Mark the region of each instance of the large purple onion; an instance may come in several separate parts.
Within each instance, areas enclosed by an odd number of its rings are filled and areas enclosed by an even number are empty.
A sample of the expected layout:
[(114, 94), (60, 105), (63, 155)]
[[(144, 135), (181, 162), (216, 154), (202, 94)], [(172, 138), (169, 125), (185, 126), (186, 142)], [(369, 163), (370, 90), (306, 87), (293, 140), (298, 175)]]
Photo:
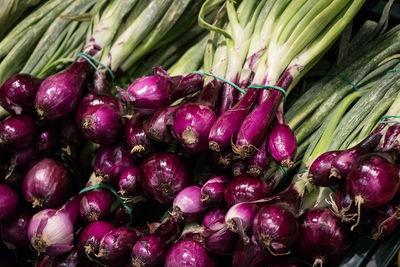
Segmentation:
[(254, 238), (260, 246), (274, 255), (278, 255), (287, 254), (293, 244), (295, 244), (298, 238), (298, 223), (296, 217), (289, 211), (282, 206), (277, 204), (271, 204), (260, 209), (254, 218), (253, 227)]
[(28, 74), (16, 74), (5, 81), (0, 88), (0, 103), (2, 107), (8, 111), (16, 114), (27, 113), (33, 113), (34, 109), (34, 101), (37, 90), (40, 84), (41, 80), (34, 77)]
[(225, 216), (228, 211), (224, 208), (214, 208), (208, 211), (203, 220), (203, 224), (204, 232), (203, 230), (202, 235), (204, 242), (205, 247), (210, 253), (221, 255), (225, 255), (232, 254), (238, 237), (238, 235), (228, 229), (227, 225), (225, 223)]
[(71, 181), (68, 173), (61, 163), (49, 158), (44, 158), (31, 167), (27, 173), (23, 182), (22, 188), (22, 192), (25, 198), (28, 202), (32, 202), (32, 207), (41, 207), (52, 208), (60, 206), (66, 199), (70, 192)]
[(311, 210), (307, 212), (300, 217), (298, 248), (301, 256), (314, 261), (314, 265), (335, 262), (339, 261), (344, 255), (349, 247), (349, 241), (347, 238), (347, 233), (345, 228), (329, 209), (318, 209), (316, 210)]
[(131, 258), (131, 262), (133, 267), (146, 267), (159, 266), (163, 263), (167, 250), (162, 238), (157, 235), (150, 235), (139, 238), (136, 242), (132, 249)]
[(208, 207), (201, 201), (201, 188), (198, 186), (189, 186), (180, 191), (175, 198), (173, 202), (173, 207), (172, 216), (180, 219), (186, 222), (190, 222), (195, 221), (203, 217), (204, 214)]
[(292, 167), (296, 153), (297, 149), (297, 143), (296, 138), (293, 132), (287, 124), (276, 123), (272, 128), (268, 136), (268, 151), (272, 158), (282, 166), (286, 168)]
[(102, 221), (96, 221), (87, 225), (83, 230), (80, 235), (78, 243), (78, 247), (90, 258), (94, 258), (94, 254), (97, 253), (102, 239), (105, 235), (113, 229), (113, 225), (111, 223)]
[(134, 196), (134, 195), (138, 193), (139, 182), (140, 178), (140, 171), (137, 167), (132, 164), (132, 165), (124, 170), (121, 175), (119, 181), (118, 185), (119, 189), (119, 193), (124, 197)]
[(242, 202), (246, 202), (253, 201), (264, 198), (268, 196), (270, 192), (268, 184), (261, 179), (257, 177), (252, 176), (248, 174), (243, 174), (234, 178), (233, 178), (231, 182), (225, 187), (224, 198), (226, 203), (230, 206)]
[(331, 165), (336, 156), (340, 154), (341, 151), (330, 151), (324, 153), (317, 157), (311, 165), (309, 171), (308, 177), (311, 183), (318, 186), (331, 186), (336, 185), (341, 181), (338, 178), (331, 176)]
[(178, 266), (185, 267), (214, 267), (214, 262), (204, 249), (199, 242), (191, 240), (185, 240), (177, 243), (170, 249), (166, 257), (164, 265), (166, 267), (174, 267)]
[(82, 58), (79, 58), (68, 68), (64, 71), (48, 77), (42, 82), (36, 94), (34, 104), (36, 112), (41, 119), (50, 120), (55, 120), (64, 117), (73, 111), (79, 102), (81, 97), (84, 84), (87, 77), (92, 68), (87, 60)]
[(152, 143), (147, 137), (143, 127), (143, 122), (144, 124), (145, 117), (140, 114), (134, 114), (127, 123), (125, 127), (125, 141), (131, 151), (133, 155), (141, 157), (149, 153), (152, 149)]
[(158, 152), (145, 158), (140, 165), (141, 175), (140, 183), (144, 190), (154, 199), (162, 204), (171, 204), (174, 198), (181, 190), (189, 185), (191, 180), (188, 174), (187, 169), (176, 154)]
[(174, 105), (176, 106), (171, 106), (165, 107), (157, 111), (153, 116), (149, 123), (149, 127), (147, 132), (147, 136), (153, 140), (160, 142), (165, 143), (169, 142), (172, 138), (172, 136), (168, 127), (168, 125), (171, 125), (173, 120), (173, 115), (176, 110), (181, 106), (179, 105)]
[(99, 182), (103, 182), (108, 183), (115, 185), (117, 184), (121, 175), (124, 170), (132, 165), (131, 156), (129, 152), (123, 144), (117, 144), (109, 146), (102, 146), (101, 145), (97, 153), (94, 165), (94, 170), (96, 177)]
[(13, 115), (0, 122), (0, 148), (4, 148), (12, 151), (19, 150), (29, 147), (33, 145), (35, 141), (35, 137), (36, 130), (35, 123), (32, 118), (26, 115)]
[(138, 239), (139, 235), (136, 229), (128, 227), (119, 227), (121, 228), (116, 228), (107, 233), (102, 239), (100, 243), (99, 250), (98, 254), (96, 256), (101, 262), (105, 264), (120, 263), (127, 261), (130, 254), (135, 243)]
[(111, 206), (111, 196), (109, 191), (103, 190), (92, 190), (94, 191), (85, 192), (81, 199), (80, 204), (80, 214), (81, 218), (87, 222), (102, 220), (106, 218), (110, 214)]
[(17, 215), (19, 211), (18, 209), (19, 203), (19, 201), (17, 193), (10, 187), (4, 184), (0, 184), (0, 223), (3, 223), (8, 222), (14, 219)]
[(72, 222), (67, 213), (61, 212), (54, 209), (45, 209), (35, 214), (30, 220), (28, 228), (28, 237), (33, 248), (39, 253), (44, 253), (51, 256), (55, 256), (63, 254), (69, 251), (73, 248), (74, 228), (73, 222)]
[(174, 136), (185, 149), (192, 152), (196, 152), (206, 150), (208, 147), (208, 136), (211, 128), (216, 120), (216, 116), (213, 110), (206, 106), (195, 103), (187, 103), (178, 109), (175, 113), (173, 119), (173, 124), (172, 128)]
[(224, 199), (224, 194), (225, 188), (227, 184), (229, 181), (227, 177), (225, 176), (217, 176), (210, 179), (202, 186), (201, 191), (201, 201), (205, 203), (205, 205), (210, 206), (215, 206), (220, 204), (223, 203)]
[(253, 220), (255, 215), (259, 208), (257, 205), (245, 202), (243, 202), (235, 205), (230, 208), (227, 213), (225, 217), (225, 222), (229, 230), (233, 232), (238, 233), (245, 244), (247, 244), (251, 241), (245, 231), (249, 230), (253, 225)]
[(119, 135), (123, 127), (122, 120), (117, 110), (110, 106), (106, 105), (99, 105), (89, 108), (82, 116), (82, 120), (81, 129), (84, 135), (90, 140), (96, 143), (103, 145), (108, 145), (113, 143), (119, 139)]
[(14, 249), (26, 247), (29, 243), (28, 238), (28, 225), (31, 215), (27, 208), (22, 209), (14, 220), (4, 224), (0, 224), (0, 233), (1, 239), (8, 249)]

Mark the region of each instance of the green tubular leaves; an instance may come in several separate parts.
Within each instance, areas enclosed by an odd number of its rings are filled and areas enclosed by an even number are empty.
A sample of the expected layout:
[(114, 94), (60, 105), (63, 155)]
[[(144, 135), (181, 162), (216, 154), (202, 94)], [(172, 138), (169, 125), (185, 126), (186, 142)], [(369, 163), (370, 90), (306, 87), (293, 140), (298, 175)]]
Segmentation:
[(199, 13), (198, 18), (198, 20), (199, 26), (211, 31), (213, 31), (221, 34), (226, 38), (231, 39), (231, 37), (229, 33), (223, 29), (211, 24), (206, 21), (205, 16), (213, 10), (217, 9), (225, 0), (206, 0), (202, 6)]

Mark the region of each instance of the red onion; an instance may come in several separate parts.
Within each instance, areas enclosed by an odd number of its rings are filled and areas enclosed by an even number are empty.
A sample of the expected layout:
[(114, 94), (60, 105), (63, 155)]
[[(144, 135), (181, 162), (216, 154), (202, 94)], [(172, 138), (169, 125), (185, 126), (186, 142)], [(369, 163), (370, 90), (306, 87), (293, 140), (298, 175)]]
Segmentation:
[(4, 224), (0, 225), (0, 235), (3, 242), (7, 247), (9, 249), (13, 249), (26, 247), (29, 244), (27, 232), (28, 232), (28, 225), (31, 215), (27, 208), (22, 209), (14, 220)]
[(125, 141), (132, 154), (140, 157), (144, 156), (149, 153), (152, 149), (152, 142), (148, 139), (144, 130), (143, 125), (145, 118), (140, 114), (134, 114), (127, 123), (125, 127)]
[(131, 260), (132, 266), (137, 267), (146, 267), (159, 266), (163, 263), (167, 250), (165, 246), (161, 237), (157, 235), (149, 235), (140, 238), (133, 247), (131, 255)]
[[(57, 148), (59, 143), (59, 131), (54, 127), (49, 127), (45, 129), (44, 129), (40, 132), (38, 137), (37, 146), (40, 152), (45, 155), (49, 155), (54, 152)], [(64, 130), (64, 127), (61, 128)]]
[(81, 199), (80, 204), (80, 214), (81, 218), (87, 222), (102, 220), (106, 218), (110, 214), (111, 206), (111, 196), (109, 191), (103, 190), (95, 190), (84, 193)]
[(42, 207), (51, 208), (60, 206), (65, 201), (67, 196), (68, 196), (71, 183), (68, 173), (62, 165), (62, 164), (52, 159), (44, 158), (31, 167), (27, 173), (23, 182), (22, 188), (22, 192), (25, 198), (28, 202), (32, 202), (32, 207)]
[(270, 192), (268, 185), (261, 179), (257, 177), (252, 176), (248, 174), (242, 174), (234, 178), (233, 178), (231, 182), (226, 186), (224, 194), (225, 202), (230, 206), (242, 202), (246, 202), (253, 201), (264, 198), (268, 196)]
[(190, 240), (185, 240), (177, 243), (170, 249), (166, 257), (164, 265), (166, 267), (174, 267), (178, 266), (185, 267), (214, 267), (214, 262), (212, 259), (203, 248), (199, 242)]
[(278, 255), (287, 254), (290, 248), (298, 239), (298, 228), (299, 228), (296, 217), (282, 206), (277, 204), (271, 204), (260, 209), (254, 218), (253, 227), (254, 238), (260, 246), (269, 251), (273, 255)]
[(54, 261), (51, 266), (64, 267), (69, 267), (86, 266), (90, 266), (89, 262), (81, 251), (76, 247), (74, 247), (69, 253), (56, 257), (55, 257)]
[(399, 185), (398, 168), (381, 154), (366, 154), (368, 155), (361, 156), (353, 165), (346, 179), (347, 191), (355, 199), (355, 204), (358, 208), (357, 222), (352, 227), (352, 229), (357, 226), (360, 220), (360, 211), (362, 205), (368, 208), (375, 208), (387, 204), (395, 195), (398, 190), (400, 183)]
[(393, 232), (400, 223), (400, 200), (399, 196), (397, 196), (387, 204), (381, 207), (377, 208), (373, 210), (370, 216), (372, 218), (370, 224), (370, 229), (372, 229), (371, 233), (371, 237), (376, 240), (389, 235)]
[(74, 229), (74, 225), (67, 213), (58, 211), (54, 209), (45, 209), (35, 214), (30, 220), (28, 228), (28, 237), (33, 248), (39, 253), (44, 253), (48, 255), (55, 256), (63, 254), (71, 250), (73, 246)]
[(105, 235), (113, 229), (113, 225), (111, 223), (102, 221), (97, 221), (89, 224), (84, 228), (79, 237), (78, 246), (90, 259), (94, 259), (94, 254), (97, 253), (102, 239)]
[(254, 176), (259, 176), (263, 170), (267, 167), (269, 162), (267, 149), (268, 139), (266, 138), (262, 143), (260, 147), (251, 157), (247, 159), (247, 164), (249, 169), (249, 173)]
[(250, 242), (246, 244), (239, 240), (236, 244), (233, 255), (232, 262), (232, 267), (263, 267), (271, 265), (272, 255), (265, 252), (265, 250), (258, 245), (258, 244), (254, 242)]
[(134, 228), (126, 227), (121, 227), (112, 230), (105, 235), (102, 239), (100, 243), (99, 250), (97, 257), (102, 263), (106, 264), (119, 263), (123, 262), (128, 259), (129, 256), (136, 241), (138, 240), (139, 236), (138, 232)]
[(56, 120), (67, 115), (73, 111), (79, 102), (82, 92), (82, 88), (87, 77), (87, 76), (92, 69), (90, 65), (86, 59), (79, 58), (68, 68), (64, 71), (48, 77), (42, 82), (36, 94), (34, 104), (36, 112), (40, 118), (48, 120)]
[(272, 128), (268, 136), (268, 151), (272, 158), (276, 161), (282, 166), (286, 168), (292, 167), (294, 159), (297, 149), (297, 143), (296, 138), (293, 132), (287, 124), (276, 123)]
[(179, 235), (181, 231), (181, 222), (175, 218), (171, 217), (162, 222), (154, 231), (149, 231), (153, 234), (162, 237), (163, 241), (166, 246), (169, 246), (175, 242), (179, 237)]
[(100, 105), (89, 108), (82, 116), (82, 120), (81, 129), (84, 135), (90, 140), (96, 143), (103, 145), (107, 145), (113, 143), (119, 139), (119, 135), (122, 129), (123, 124), (121, 118), (116, 110), (110, 106), (106, 105)]
[(63, 119), (61, 127), (61, 142), (66, 145), (69, 146), (74, 146), (79, 144), (84, 140), (84, 136), (80, 128), (75, 121), (73, 116), (67, 116), (67, 117)]
[[(382, 146), (381, 151), (385, 152), (390, 151), (396, 151), (396, 153), (399, 153), (400, 145), (398, 138), (400, 133), (400, 128), (398, 124), (396, 123), (395, 123), (388, 128), (383, 139), (383, 143)], [(377, 131), (376, 129), (373, 133), (376, 131)], [(371, 152), (373, 151), (369, 151), (367, 152)]]
[(113, 185), (117, 184), (119, 179), (121, 175), (124, 170), (132, 165), (131, 156), (129, 152), (126, 147), (121, 144), (117, 144), (109, 146), (100, 146), (100, 147), (97, 153), (94, 165), (94, 171), (99, 181), (113, 184)]
[(140, 178), (140, 171), (136, 166), (132, 165), (131, 166), (125, 169), (122, 173), (120, 177), (118, 185), (119, 187), (119, 192), (123, 197), (133, 196), (138, 193), (139, 182)]
[(202, 236), (204, 240), (205, 248), (210, 252), (214, 254), (225, 255), (232, 254), (237, 240), (238, 235), (230, 231), (225, 223), (225, 216), (228, 211), (224, 208), (215, 208), (208, 211), (203, 220), (203, 225), (204, 231), (202, 232)]
[(153, 116), (149, 123), (149, 128), (147, 132), (147, 136), (153, 140), (160, 142), (165, 143), (169, 142), (172, 138), (168, 125), (171, 125), (173, 120), (173, 115), (176, 110), (181, 106), (179, 105), (174, 105), (176, 106), (171, 106), (165, 107), (157, 111)]
[(174, 114), (172, 130), (175, 137), (184, 148), (189, 151), (194, 152), (202, 151), (208, 149), (208, 136), (211, 128), (216, 120), (216, 116), (214, 112), (210, 108), (206, 106), (193, 103), (187, 103), (178, 109)]
[(39, 156), (39, 152), (35, 146), (33, 146), (22, 150), (16, 151), (13, 153), (11, 161), (10, 167), (26, 167), (31, 163)]
[(28, 74), (16, 74), (5, 81), (0, 88), (0, 103), (2, 107), (8, 111), (16, 114), (27, 113), (32, 113), (34, 110), (33, 105), (36, 92), (40, 84), (41, 80), (34, 77)]
[(35, 134), (36, 130), (35, 123), (32, 118), (26, 115), (13, 115), (0, 122), (0, 147), (7, 149), (12, 151), (19, 150), (29, 147), (33, 145), (35, 141)]
[(184, 188), (190, 184), (190, 178), (186, 168), (179, 158), (179, 157), (174, 154), (164, 153), (159, 152), (145, 158), (140, 165), (140, 169), (142, 173), (140, 183), (144, 190), (153, 198), (162, 204), (171, 204), (175, 196)]
[(349, 242), (345, 228), (333, 214), (333, 213), (326, 209), (318, 209), (316, 210), (311, 210), (307, 212), (300, 217), (300, 221), (298, 247), (300, 255), (306, 258), (314, 261), (314, 265), (335, 262), (339, 261), (346, 252), (349, 247)]
[(210, 206), (215, 206), (222, 203), (224, 200), (224, 193), (226, 185), (229, 181), (227, 177), (225, 176), (218, 176), (210, 179), (202, 186), (201, 191), (201, 200), (205, 205)]
[(315, 185), (320, 186), (331, 186), (339, 184), (340, 179), (331, 176), (331, 167), (332, 162), (342, 151), (330, 151), (324, 153), (317, 157), (311, 165), (309, 171), (308, 177), (310, 182)]
[(251, 241), (245, 232), (253, 226), (253, 219), (258, 209), (257, 205), (251, 203), (243, 202), (235, 205), (230, 208), (227, 213), (225, 217), (225, 222), (229, 230), (239, 234), (245, 244), (247, 244)]
[(346, 186), (345, 184), (340, 184), (335, 193), (335, 199), (333, 199), (332, 194), (330, 197), (331, 199), (327, 201), (330, 206), (331, 211), (339, 218), (340, 218), (342, 222), (346, 222), (347, 223), (355, 220), (355, 219), (357, 215), (357, 209), (355, 205), (354, 204), (354, 199), (347, 193)]
[(0, 184), (0, 223), (3, 223), (11, 221), (17, 216), (18, 212), (19, 204), (19, 200), (18, 196), (14, 190), (10, 187), (4, 184)]
[(201, 218), (204, 214), (207, 208), (207, 207), (201, 200), (201, 188), (198, 186), (189, 186), (180, 191), (175, 198), (173, 202), (173, 207), (172, 216), (178, 218), (187, 222), (195, 221)]

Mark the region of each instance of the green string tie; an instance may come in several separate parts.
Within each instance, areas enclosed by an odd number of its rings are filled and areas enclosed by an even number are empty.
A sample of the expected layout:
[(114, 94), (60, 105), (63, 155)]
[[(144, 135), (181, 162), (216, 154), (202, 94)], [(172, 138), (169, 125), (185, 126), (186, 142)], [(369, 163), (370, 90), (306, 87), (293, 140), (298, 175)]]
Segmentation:
[(223, 78), (218, 76), (211, 73), (204, 72), (200, 71), (195, 71), (192, 73), (199, 74), (213, 77), (215, 78), (229, 84), (230, 85), (241, 92), (241, 93), (245, 94), (247, 92), (235, 84)]
[(281, 91), (284, 96), (284, 101), (286, 101), (286, 97), (287, 95), (286, 91), (282, 88), (278, 86), (264, 85), (251, 85), (247, 88), (254, 88), (271, 89), (275, 89)]
[(334, 74), (332, 75), (326, 75), (329, 77), (335, 77), (341, 79), (341, 80), (346, 82), (352, 86), (353, 86), (354, 90), (356, 91), (360, 90), (359, 89), (354, 82), (353, 82), (346, 77), (340, 74)]
[(160, 221), (161, 222), (169, 215), (173, 208), (171, 206), (163, 215)]
[(299, 170), (297, 174), (300, 174), (305, 173), (310, 171), (307, 169), (302, 169), (304, 170)]
[(93, 62), (93, 61), (98, 64), (105, 68), (109, 73), (111, 77), (112, 81), (114, 81), (114, 75), (111, 69), (105, 65), (100, 61), (85, 53), (80, 53), (75, 57), (77, 58), (81, 57), (87, 60), (92, 67), (98, 72), (101, 73), (98, 68)]
[(388, 73), (396, 72), (400, 71), (400, 68), (393, 68), (395, 69), (391, 69), (386, 72)]
[(128, 226), (130, 226), (132, 223), (133, 218), (132, 209), (127, 205), (125, 203), (120, 197), (118, 193), (116, 191), (112, 186), (105, 184), (101, 183), (99, 184), (93, 185), (85, 188), (80, 191), (79, 194), (84, 193), (84, 192), (99, 188), (103, 188), (107, 189), (112, 193), (115, 195), (118, 200), (123, 206), (127, 211), (129, 215), (129, 221), (127, 225)]
[(285, 170), (286, 169), (281, 166), (279, 166), (280, 169), (284, 176), (285, 178), (287, 175), (287, 171)]
[(384, 121), (384, 119), (391, 118), (400, 118), (400, 115), (389, 115), (381, 117), (382, 122), (381, 120), (380, 124), (389, 123), (400, 123), (400, 121), (391, 121), (387, 120), (389, 121)]

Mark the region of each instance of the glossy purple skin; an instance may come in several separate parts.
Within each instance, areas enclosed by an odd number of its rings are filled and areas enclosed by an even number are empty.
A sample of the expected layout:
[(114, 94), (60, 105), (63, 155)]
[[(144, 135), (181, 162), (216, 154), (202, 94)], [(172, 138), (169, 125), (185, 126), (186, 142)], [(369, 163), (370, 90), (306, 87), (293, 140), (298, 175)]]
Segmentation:
[(396, 166), (379, 154), (366, 154), (368, 155), (361, 156), (353, 165), (346, 179), (347, 189), (348, 193), (354, 198), (362, 196), (363, 201), (362, 205), (371, 208), (378, 207), (387, 204), (395, 195), (399, 187), (399, 183), (398, 170)]
[(72, 64), (69, 68), (64, 71), (48, 77), (42, 82), (36, 94), (34, 104), (36, 112), (41, 119), (48, 120), (56, 120), (66, 116), (74, 110), (80, 101), (84, 84), (87, 77), (92, 68), (85, 59), (80, 58)]
[(224, 194), (225, 188), (229, 180), (226, 176), (217, 176), (210, 179), (202, 186), (201, 191), (201, 200), (205, 205), (210, 206), (215, 206), (223, 203), (224, 199)]
[(177, 243), (170, 249), (166, 257), (164, 265), (166, 267), (174, 267), (178, 266), (183, 267), (211, 267), (215, 266), (213, 260), (203, 248), (199, 242), (190, 240), (185, 240)]
[(78, 194), (70, 198), (62, 207), (58, 209), (59, 211), (65, 213), (70, 219), (73, 224), (74, 224), (78, 221), (79, 217), (79, 213), (80, 201), (82, 197), (82, 194)]
[(249, 173), (255, 176), (256, 176), (260, 175), (263, 170), (268, 166), (269, 162), (267, 148), (268, 139), (266, 138), (262, 143), (260, 147), (251, 157), (247, 159), (247, 165), (249, 169)]
[(34, 77), (28, 74), (16, 74), (5, 81), (0, 88), (0, 103), (3, 108), (10, 112), (15, 114), (28, 113), (34, 113), (34, 101), (37, 90), (39, 87), (41, 80)]
[(250, 110), (256, 101), (258, 95), (259, 89), (254, 88), (247, 91), (243, 98), (233, 107), (222, 114), (218, 118), (213, 125), (208, 136), (209, 146), (212, 150), (219, 152), (228, 149), (231, 145), (231, 141), (235, 141), (240, 127), (244, 119), (248, 114)]
[(163, 241), (166, 246), (170, 246), (172, 244), (178, 239), (181, 232), (181, 223), (178, 219), (171, 217), (161, 223), (154, 231), (153, 233), (151, 230), (151, 233), (159, 236), (163, 238)]
[(228, 211), (224, 208), (213, 208), (207, 212), (203, 220), (203, 225), (204, 231), (202, 232), (202, 236), (204, 239), (204, 244), (206, 249), (210, 252), (214, 254), (223, 255), (229, 255), (233, 253), (238, 236), (237, 234), (229, 230), (225, 222), (225, 216)]
[(4, 184), (0, 184), (0, 223), (3, 223), (11, 221), (18, 215), (19, 210), (19, 201), (17, 193), (10, 187)]
[(243, 243), (247, 244), (251, 241), (248, 236), (245, 232), (253, 226), (253, 220), (259, 208), (255, 205), (251, 204), (247, 202), (242, 202), (231, 207), (228, 211), (225, 217), (225, 222), (227, 226), (231, 231), (239, 234)]
[(28, 202), (32, 202), (32, 207), (54, 208), (59, 207), (66, 199), (70, 192), (71, 180), (68, 173), (61, 163), (49, 158), (44, 158), (31, 167), (27, 173), (23, 182), (22, 188), (22, 192), (25, 198)]
[(174, 199), (173, 204), (173, 215), (177, 216), (177, 218), (181, 218), (186, 222), (192, 222), (202, 218), (208, 207), (201, 201), (201, 188), (198, 186), (190, 186), (181, 190)]
[(88, 255), (93, 256), (97, 251), (99, 247), (100, 243), (100, 242), (104, 236), (114, 228), (112, 224), (108, 222), (102, 221), (94, 221), (96, 222), (92, 222), (85, 227), (81, 233), (79, 239), (78, 244), (78, 248), (83, 252)]
[(134, 228), (126, 227), (119, 227), (121, 228), (116, 228), (107, 233), (101, 240), (99, 248), (99, 252), (97, 256), (102, 263), (109, 264), (126, 261), (129, 256), (136, 241), (138, 240), (139, 236), (137, 232)]
[(84, 140), (84, 136), (80, 128), (75, 121), (75, 120), (73, 116), (69, 116), (65, 118), (64, 118), (62, 122), (61, 129), (61, 142), (66, 145), (69, 146), (74, 146), (79, 144)]
[(187, 169), (178, 157), (174, 154), (159, 152), (145, 158), (140, 165), (141, 175), (140, 183), (142, 187), (150, 196), (160, 203), (166, 205), (171, 204), (176, 195), (184, 188), (188, 186), (191, 182), (191, 179), (187, 171)]
[(132, 116), (126, 124), (124, 134), (125, 141), (132, 154), (140, 157), (144, 156), (149, 153), (152, 149), (152, 143), (147, 137), (143, 125), (145, 117), (138, 113)]
[(270, 192), (268, 185), (261, 179), (257, 177), (252, 176), (248, 174), (243, 174), (232, 179), (230, 183), (228, 183), (225, 189), (224, 196), (225, 201), (229, 207), (237, 203), (253, 201), (264, 198), (268, 196)]
[(245, 245), (242, 241), (238, 241), (235, 247), (232, 259), (232, 267), (263, 267), (267, 266), (271, 263), (272, 255), (266, 253), (264, 249), (260, 247), (257, 243), (251, 242)]
[(138, 193), (139, 182), (140, 178), (140, 171), (136, 166), (132, 165), (131, 166), (125, 169), (122, 173), (120, 177), (118, 185), (120, 194), (125, 197), (128, 196), (133, 196)]
[(299, 224), (298, 226), (297, 218), (289, 211), (282, 206), (275, 204), (271, 204), (260, 209), (254, 218), (253, 225), (253, 230), (254, 238), (260, 246), (267, 250), (271, 251), (277, 254), (285, 253), (289, 251), (291, 246), (295, 244), (298, 238)]
[(384, 142), (382, 146), (382, 150), (383, 152), (387, 151), (394, 150), (398, 152), (400, 151), (400, 142), (399, 138), (400, 132), (400, 128), (399, 124), (395, 123), (396, 124), (391, 125), (385, 133)]
[[(48, 127), (47, 129), (43, 129), (39, 134), (37, 142), (37, 146), (40, 152), (46, 155), (50, 154), (56, 150), (59, 144), (59, 132), (56, 128), (52, 127)], [(64, 127), (61, 128), (64, 130)]]
[(132, 165), (131, 156), (128, 150), (121, 144), (116, 144), (109, 146), (100, 146), (100, 147), (97, 153), (96, 158), (94, 165), (94, 171), (97, 177), (102, 181), (113, 185), (117, 184), (121, 175), (124, 170)]
[(323, 258), (324, 263), (338, 262), (348, 250), (350, 242), (347, 237), (347, 232), (345, 227), (331, 211), (327, 209), (317, 209), (308, 211), (300, 217), (299, 226), (299, 237), (297, 246), (301, 255), (308, 259), (313, 261), (320, 258)]
[(76, 121), (77, 125), (81, 125), (82, 123), (82, 117), (85, 112), (92, 107), (105, 104), (112, 107), (117, 111), (118, 111), (120, 115), (124, 114), (124, 108), (121, 102), (116, 98), (112, 96), (106, 95), (102, 95), (88, 94), (80, 101), (77, 112), (76, 117)]
[(330, 151), (324, 153), (317, 157), (311, 165), (309, 171), (308, 177), (311, 183), (318, 186), (331, 186), (339, 184), (341, 180), (337, 178), (331, 176), (331, 168), (332, 162), (335, 158), (341, 151)]
[(172, 124), (174, 111), (175, 112), (180, 106), (181, 105), (177, 105), (173, 106), (165, 107), (157, 111), (153, 116), (149, 124), (149, 128), (147, 134), (148, 137), (155, 141), (165, 143), (169, 142), (172, 138), (172, 136), (168, 127), (168, 124)]
[(147, 267), (160, 266), (163, 262), (167, 252), (166, 248), (161, 237), (156, 235), (145, 236), (140, 238), (135, 244), (132, 249), (131, 258), (132, 266), (145, 266)]
[(103, 145), (108, 145), (113, 143), (119, 140), (119, 136), (123, 126), (122, 120), (117, 111), (113, 108), (107, 105), (98, 105), (100, 106), (91, 107), (83, 114), (82, 119), (81, 129), (86, 138), (87, 138), (95, 143)]
[(0, 147), (13, 151), (20, 150), (28, 147), (33, 145), (35, 141), (35, 137), (36, 129), (35, 123), (32, 118), (26, 115), (13, 115), (0, 122)]
[(175, 112), (173, 122), (172, 130), (175, 137), (183, 147), (187, 150), (191, 152), (197, 152), (205, 150), (208, 148), (208, 137), (210, 130), (214, 123), (217, 118), (214, 112), (209, 108), (205, 106), (194, 103), (187, 103), (181, 107)]
[(69, 251), (73, 248), (74, 226), (67, 214), (62, 212), (58, 212), (54, 209), (44, 209), (34, 215), (29, 222), (28, 229), (28, 238), (33, 248), (39, 253), (44, 253), (47, 255), (54, 256), (61, 255)]
[(138, 79), (128, 87), (126, 91), (120, 90), (121, 97), (132, 109), (142, 114), (147, 115), (151, 115), (155, 113), (158, 109), (167, 106), (170, 102), (170, 96), (171, 84), (169, 80), (164, 77), (158, 76), (150, 76), (142, 77)]
[(356, 214), (357, 212), (357, 208), (354, 203), (354, 199), (347, 193), (346, 186), (345, 184), (340, 184), (335, 193), (335, 203), (338, 208), (339, 212), (340, 211), (346, 210), (349, 206), (351, 208), (345, 213), (348, 214)]
[(101, 190), (97, 190), (93, 191), (85, 192), (80, 202), (80, 215), (83, 220), (87, 222), (103, 220), (110, 214), (111, 206), (111, 196), (109, 191)]
[(16, 167), (25, 167), (29, 165), (31, 163), (39, 156), (39, 152), (37, 148), (34, 146), (30, 147), (29, 147), (23, 150), (15, 151), (13, 154), (12, 158), (12, 162), (14, 162)]
[(28, 209), (22, 209), (14, 220), (8, 223), (0, 225), (0, 233), (1, 239), (9, 249), (14, 249), (26, 247), (29, 243), (28, 236), (28, 225), (31, 215)]
[(369, 227), (371, 230), (371, 237), (376, 240), (382, 238), (391, 234), (396, 228), (400, 223), (399, 214), (400, 202), (400, 198), (397, 196), (387, 204), (381, 207), (379, 207), (373, 210), (371, 216), (371, 221)]
[(276, 123), (272, 128), (268, 136), (268, 151), (272, 158), (282, 166), (286, 168), (292, 167), (296, 153), (297, 149), (297, 143), (296, 138), (293, 132), (287, 124), (282, 124)]

